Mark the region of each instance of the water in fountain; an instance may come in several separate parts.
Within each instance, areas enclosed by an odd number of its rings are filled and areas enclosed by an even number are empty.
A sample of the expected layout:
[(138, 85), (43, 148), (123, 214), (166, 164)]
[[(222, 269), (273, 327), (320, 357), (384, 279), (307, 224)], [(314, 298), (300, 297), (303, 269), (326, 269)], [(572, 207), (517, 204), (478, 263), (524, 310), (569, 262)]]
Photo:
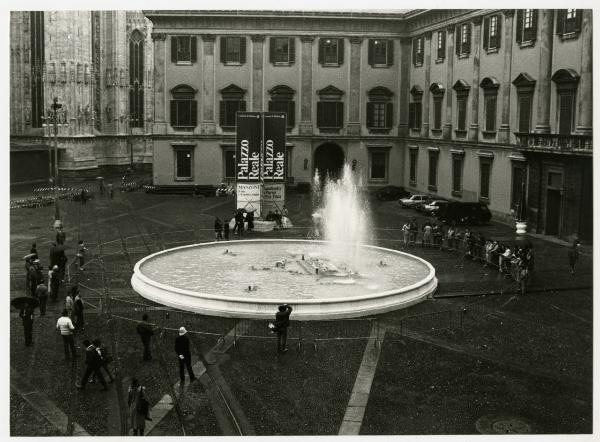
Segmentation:
[(369, 224), (368, 202), (361, 196), (360, 187), (357, 183), (357, 178), (353, 173), (350, 165), (346, 164), (343, 169), (342, 177), (336, 181), (327, 177), (321, 199), (322, 206), (317, 210), (317, 217), (320, 221), (322, 234), (325, 240), (331, 241), (330, 252), (335, 261), (347, 263), (355, 270), (360, 262), (359, 249), (359, 244), (364, 244), (368, 238)]

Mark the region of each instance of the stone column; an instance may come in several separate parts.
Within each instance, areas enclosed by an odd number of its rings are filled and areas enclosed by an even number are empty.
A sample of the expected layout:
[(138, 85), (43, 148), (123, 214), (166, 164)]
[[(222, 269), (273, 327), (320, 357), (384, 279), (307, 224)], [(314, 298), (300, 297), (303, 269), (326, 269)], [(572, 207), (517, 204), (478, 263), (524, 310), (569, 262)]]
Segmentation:
[(501, 124), (498, 133), (498, 141), (501, 143), (510, 143), (510, 111), (512, 71), (512, 39), (513, 31), (514, 9), (504, 11), (504, 61), (502, 89), (502, 103)]
[(442, 135), (444, 139), (452, 139), (452, 118), (453, 114), (452, 109), (453, 88), (452, 90), (453, 82), (454, 44), (454, 39), (455, 25), (449, 27), (448, 25), (446, 39), (447, 60), (446, 101), (446, 121), (443, 127)]
[(214, 79), (215, 72), (214, 71), (215, 63), (214, 59), (215, 43), (215, 35), (207, 34), (202, 34), (202, 71), (203, 75), (201, 93), (201, 104), (202, 108), (200, 128), (202, 134), (216, 134), (216, 124), (214, 114), (214, 94), (215, 90)]
[(538, 102), (537, 117), (537, 121), (534, 132), (538, 133), (550, 133), (550, 119), (551, 89), (552, 63), (553, 35), (553, 21), (554, 11), (550, 9), (542, 9), (537, 13), (542, 16), (539, 21), (541, 29), (539, 43), (539, 69), (536, 94)]
[(251, 107), (252, 111), (262, 112), (263, 110), (263, 58), (265, 35), (251, 35), (252, 47), (252, 105)]
[(301, 118), (299, 126), (299, 135), (312, 135), (313, 131), (312, 112), (313, 91), (312, 88), (312, 63), (313, 61), (312, 48), (314, 36), (303, 36), (300, 38), (302, 47), (301, 54), (302, 59), (301, 72)]
[(349, 115), (347, 131), (347, 135), (360, 135), (361, 131), (360, 115), (361, 105), (360, 83), (361, 65), (361, 44), (364, 38), (356, 36), (350, 37), (351, 48), (350, 49), (350, 60), (349, 67), (350, 71), (349, 90), (349, 110), (348, 115)]
[(154, 111), (153, 134), (166, 134), (167, 128), (167, 124), (165, 118), (165, 87), (166, 39), (166, 34), (160, 33), (152, 33), (152, 38), (154, 42)]
[(579, 106), (576, 133), (586, 135), (592, 135), (593, 130), (592, 126), (593, 118), (593, 93), (592, 84), (593, 80), (592, 69), (593, 40), (592, 27), (593, 13), (591, 9), (583, 9), (581, 36), (582, 40), (581, 69), (578, 91), (578, 100)]
[(476, 17), (473, 21), (474, 30), (471, 42), (472, 46), (473, 65), (472, 94), (471, 125), (469, 126), (468, 139), (472, 141), (477, 141), (479, 134), (479, 127), (478, 123), (479, 111), (479, 96), (480, 92), (479, 88), (480, 72), (480, 57), (481, 35), (481, 29), (482, 17)]
[(408, 137), (408, 95), (410, 88), (411, 42), (411, 38), (402, 38), (400, 41), (400, 72), (399, 100), (398, 113), (399, 117), (398, 136), (403, 137)]
[(426, 32), (424, 39), (424, 64), (423, 66), (425, 70), (425, 81), (422, 105), (422, 118), (421, 137), (429, 137), (429, 115), (430, 93), (429, 89), (431, 84), (431, 38), (432, 32)]

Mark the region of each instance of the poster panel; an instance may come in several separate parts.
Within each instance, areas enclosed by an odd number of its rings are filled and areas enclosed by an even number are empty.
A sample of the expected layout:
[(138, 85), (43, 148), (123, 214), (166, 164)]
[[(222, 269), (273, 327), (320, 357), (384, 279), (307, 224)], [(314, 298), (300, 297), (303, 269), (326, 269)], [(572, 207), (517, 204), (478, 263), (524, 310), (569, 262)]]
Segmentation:
[(254, 210), (255, 217), (261, 216), (261, 183), (242, 183), (238, 182), (236, 185), (236, 208), (239, 209), (241, 208), (250, 211)]
[(262, 211), (264, 217), (271, 211), (275, 213), (279, 212), (280, 214), (285, 204), (285, 183), (265, 183), (263, 188)]
[(261, 112), (236, 112), (236, 182), (256, 182), (260, 180), (261, 128)]
[(263, 177), (266, 182), (270, 181), (277, 182), (285, 182), (286, 160), (286, 113), (267, 112), (263, 114), (264, 124), (264, 148)]

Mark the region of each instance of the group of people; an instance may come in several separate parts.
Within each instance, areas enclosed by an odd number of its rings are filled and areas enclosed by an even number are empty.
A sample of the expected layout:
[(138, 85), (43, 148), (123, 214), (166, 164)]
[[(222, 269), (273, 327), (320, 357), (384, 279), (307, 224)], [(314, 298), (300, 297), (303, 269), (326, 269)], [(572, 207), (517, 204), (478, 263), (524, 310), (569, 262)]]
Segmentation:
[[(254, 231), (254, 211), (240, 208), (235, 211), (233, 218), (234, 223), (233, 234), (242, 237), (245, 230), (248, 232)], [(220, 217), (216, 216), (214, 221), (215, 241), (229, 240), (230, 230), (230, 221), (221, 219)]]
[(476, 233), (467, 228), (463, 230), (453, 225), (448, 226), (445, 230), (442, 224), (426, 220), (421, 227), (414, 219), (405, 223), (402, 228), (404, 248), (418, 244), (419, 238), (422, 247), (437, 247), (441, 250), (461, 251), (464, 257), (483, 262), (485, 267), (497, 267), (500, 273), (505, 273), (511, 276), (519, 284), (519, 293), (524, 294), (530, 274), (534, 267), (534, 250), (532, 244), (529, 242), (522, 246), (512, 246), (483, 236), (481, 232)]

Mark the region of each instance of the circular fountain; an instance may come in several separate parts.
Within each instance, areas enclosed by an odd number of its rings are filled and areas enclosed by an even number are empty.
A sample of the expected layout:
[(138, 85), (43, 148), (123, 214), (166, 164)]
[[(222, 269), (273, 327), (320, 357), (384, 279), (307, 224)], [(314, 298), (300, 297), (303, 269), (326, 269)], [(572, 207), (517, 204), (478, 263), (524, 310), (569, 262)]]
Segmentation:
[(181, 309), (214, 316), (249, 318), (272, 318), (279, 304), (293, 305), (295, 319), (310, 320), (359, 317), (403, 308), (423, 300), (437, 289), (437, 281), (434, 268), (421, 258), (395, 250), (367, 245), (369, 226), (368, 210), (350, 171), (347, 167), (341, 180), (327, 183), (322, 194), (318, 182), (314, 186), (313, 204), (320, 208), (313, 217), (315, 233), (326, 237), (324, 241), (294, 239), (284, 240), (246, 240), (198, 244), (166, 250), (147, 256), (136, 264), (131, 282), (134, 290), (144, 297), (158, 303)]

